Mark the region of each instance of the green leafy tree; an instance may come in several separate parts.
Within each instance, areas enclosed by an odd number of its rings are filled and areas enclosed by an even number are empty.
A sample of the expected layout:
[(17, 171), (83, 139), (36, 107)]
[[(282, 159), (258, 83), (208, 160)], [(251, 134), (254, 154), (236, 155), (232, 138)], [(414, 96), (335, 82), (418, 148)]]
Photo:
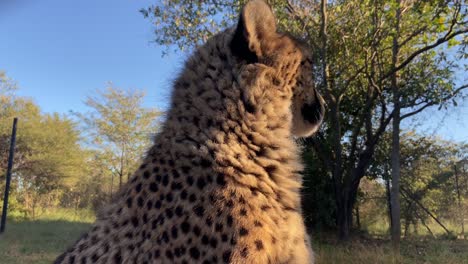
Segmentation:
[[(466, 184), (460, 163), (466, 153), (466, 145), (448, 141), (435, 137), (424, 136), (411, 131), (402, 132), (400, 143), (401, 155), (401, 183), (400, 194), (402, 198), (402, 215), (401, 222), (403, 226), (404, 236), (409, 236), (413, 233), (417, 233), (421, 225), (427, 230), (428, 234), (434, 235), (429, 223), (436, 222), (449, 236), (456, 231), (449, 228), (448, 221), (455, 222), (460, 216), (459, 211), (463, 211), (463, 202), (466, 195)], [(376, 151), (375, 159), (369, 171), (371, 177), (382, 179), (388, 184), (391, 179), (391, 158), (387, 155), (392, 147), (391, 140), (385, 140)], [(455, 174), (454, 165), (458, 165), (460, 170), (459, 175)], [(457, 194), (460, 190), (460, 204), (457, 204)], [(387, 186), (387, 205), (391, 205), (388, 196), (389, 190)], [(384, 138), (390, 138), (392, 133), (385, 133)], [(458, 183), (456, 176), (459, 176)]]
[[(12, 121), (14, 117), (18, 117), (17, 139), (13, 172), (11, 198), (17, 202), (17, 210), (23, 210), (28, 217), (35, 218), (38, 214), (41, 208), (59, 206), (62, 195), (79, 182), (83, 172), (82, 168), (86, 165), (85, 154), (79, 143), (79, 131), (73, 121), (65, 116), (57, 114), (42, 114), (39, 107), (30, 100), (12, 95), (3, 95), (4, 102), (0, 107), (0, 185), (2, 190), (5, 178), (6, 163), (8, 156)], [(15, 207), (11, 207), (11, 211), (15, 211)]]
[[(127, 91), (109, 86), (105, 91), (97, 91), (96, 96), (89, 96), (85, 103), (92, 111), (84, 114), (76, 113), (84, 123), (86, 127), (85, 131), (91, 139), (88, 143), (90, 147), (95, 150), (93, 156), (99, 167), (104, 168), (110, 172), (111, 184), (110, 182), (112, 196), (115, 176), (117, 178), (120, 186), (130, 175), (137, 167), (143, 155), (151, 142), (151, 137), (157, 130), (157, 119), (162, 113), (154, 109), (149, 109), (142, 106), (145, 94), (141, 91)], [(104, 171), (101, 173), (105, 174), (108, 172)]]
[[(305, 38), (310, 44), (312, 51), (316, 55), (314, 76), (318, 87), (324, 95), (328, 106), (327, 121), (316, 138), (306, 140), (306, 147), (315, 149), (327, 178), (333, 182), (336, 207), (336, 220), (341, 238), (346, 239), (352, 226), (352, 213), (361, 179), (366, 175), (372, 163), (376, 148), (391, 124), (395, 130), (394, 145), (398, 146), (399, 125), (401, 120), (418, 114), (432, 106), (449, 106), (452, 99), (461, 98), (467, 85), (457, 82), (453, 73), (461, 66), (457, 56), (463, 56), (467, 41), (468, 21), (465, 1), (354, 1), (300, 1), (274, 0), (269, 2), (275, 10), (280, 28)], [(156, 35), (156, 43), (170, 47), (191, 48), (201, 43), (218, 29), (235, 23), (237, 12), (245, 1), (176, 1), (166, 0), (142, 10), (143, 14), (153, 21)], [(398, 166), (394, 165), (393, 189), (398, 191)], [(398, 195), (394, 195), (394, 204), (398, 207)]]

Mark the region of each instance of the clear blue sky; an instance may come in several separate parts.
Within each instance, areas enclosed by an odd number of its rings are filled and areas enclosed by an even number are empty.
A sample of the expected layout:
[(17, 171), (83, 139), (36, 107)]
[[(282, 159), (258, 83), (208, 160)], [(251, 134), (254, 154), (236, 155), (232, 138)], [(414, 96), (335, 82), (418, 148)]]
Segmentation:
[[(44, 112), (52, 112), (85, 111), (83, 101), (97, 89), (105, 88), (107, 83), (111, 81), (115, 86), (127, 89), (136, 88), (146, 90), (148, 95), (145, 105), (164, 109), (166, 107), (172, 80), (182, 65), (185, 54), (172, 53), (167, 57), (161, 58), (161, 52), (164, 48), (151, 43), (153, 36), (150, 20), (145, 20), (138, 10), (160, 0), (0, 0), (0, 69), (5, 70), (9, 76), (18, 81), (20, 88), (18, 95), (32, 97), (41, 107)], [(448, 112), (430, 110), (418, 119), (419, 130), (428, 134), (438, 134), (447, 139), (462, 141), (468, 141), (468, 104), (464, 103), (461, 107), (453, 108)], [(407, 120), (403, 125), (413, 125), (413, 121)]]
[(66, 112), (70, 110), (79, 111), (83, 109), (83, 99), (93, 91), (104, 88), (110, 80), (115, 86), (127, 89), (135, 88), (147, 90), (148, 95), (147, 105), (162, 107), (166, 105), (170, 83), (183, 61), (181, 56), (173, 53), (168, 57), (161, 58), (161, 48), (151, 42), (153, 37), (151, 23), (137, 11), (155, 1), (141, 0), (0, 0), (0, 69), (5, 70), (10, 77), (18, 81), (20, 89), (18, 94), (31, 97), (47, 112)]

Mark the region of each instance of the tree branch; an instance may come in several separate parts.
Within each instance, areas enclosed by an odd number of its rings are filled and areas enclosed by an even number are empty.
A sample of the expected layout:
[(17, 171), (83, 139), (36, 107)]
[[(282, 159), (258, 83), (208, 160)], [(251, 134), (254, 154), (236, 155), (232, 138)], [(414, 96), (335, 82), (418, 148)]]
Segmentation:
[(459, 35), (463, 34), (468, 33), (468, 29), (466, 29), (462, 30), (456, 31), (450, 34), (446, 34), (444, 37), (440, 38), (432, 44), (424, 47), (416, 51), (412, 54), (405, 60), (399, 65), (388, 72), (382, 77), (381, 76), (380, 80), (383, 80), (389, 77), (396, 72), (397, 72), (408, 65), (414, 59), (419, 55), (440, 45)]
[(419, 113), (425, 109), (431, 106), (433, 106), (442, 102), (449, 100), (454, 97), (462, 91), (468, 88), (468, 84), (466, 85), (464, 85), (458, 88), (452, 93), (451, 94), (446, 96), (439, 101), (432, 101), (425, 104), (425, 105), (414, 111), (401, 116), (401, 118), (402, 120), (406, 118), (410, 117)]

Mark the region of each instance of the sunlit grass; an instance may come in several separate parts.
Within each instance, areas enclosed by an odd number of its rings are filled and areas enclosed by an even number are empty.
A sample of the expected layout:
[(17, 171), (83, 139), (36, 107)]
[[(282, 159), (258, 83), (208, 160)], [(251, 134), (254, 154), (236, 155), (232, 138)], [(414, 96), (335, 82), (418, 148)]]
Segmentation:
[[(435, 239), (424, 236), (411, 237), (402, 241), (401, 252), (401, 258), (399, 262), (394, 261), (389, 240), (377, 238), (388, 233), (384, 222), (381, 227), (376, 222), (368, 235), (353, 238), (349, 243), (344, 244), (337, 242), (333, 234), (313, 234), (313, 245), (317, 264), (333, 264), (337, 263), (356, 264), (378, 264), (397, 263), (408, 264), (412, 263), (419, 264), (468, 264), (468, 241)], [(7, 225), (6, 233), (0, 236), (0, 263), (4, 264), (43, 263), (50, 263), (69, 246), (84, 232), (90, 227), (90, 223), (95, 219), (92, 211), (75, 211), (68, 209), (54, 209), (41, 214), (38, 220), (32, 221), (16, 221), (10, 220)], [(444, 234), (438, 230), (436, 234)]]
[[(440, 219), (442, 223), (452, 234), (449, 236), (445, 230), (438, 223), (432, 219), (428, 219), (426, 223), (429, 228), (431, 232), (422, 224), (418, 224), (416, 231), (413, 225), (410, 226), (407, 234), (410, 237), (424, 237), (443, 238), (456, 237), (461, 235), (461, 224), (452, 220)], [(377, 220), (370, 223), (365, 223), (363, 228), (370, 236), (379, 237), (384, 237), (389, 236), (389, 225), (388, 221), (381, 219)], [(468, 237), (468, 228), (466, 228), (468, 225), (468, 220), (465, 224), (465, 236)], [(402, 232), (404, 235), (404, 225), (402, 222)]]
[(49, 221), (64, 221), (73, 222), (90, 223), (94, 222), (95, 218), (95, 213), (91, 210), (79, 209), (81, 210), (75, 210), (63, 208), (55, 208), (51, 209), (47, 209), (40, 215), (38, 220)]
[(55, 209), (51, 210), (47, 210), (39, 216), (37, 220), (31, 221), (26, 220), (22, 221), (15, 221), (11, 219), (7, 222), (5, 233), (0, 236), (0, 263), (5, 264), (46, 263), (51, 263), (58, 255), (75, 241), (84, 232), (89, 228), (90, 222), (94, 221), (94, 215), (92, 211), (86, 210), (82, 210), (76, 211), (68, 209)]
[(394, 258), (391, 248), (391, 243), (387, 240), (365, 239), (352, 239), (349, 243), (343, 244), (338, 243), (335, 241), (314, 241), (314, 250), (316, 254), (316, 259), (319, 264), (331, 263), (364, 264), (362, 263), (383, 264), (397, 263), (408, 264), (427, 264), (464, 264), (468, 263), (468, 241), (456, 240), (422, 239), (413, 239), (403, 240), (401, 244), (401, 255), (398, 260)]

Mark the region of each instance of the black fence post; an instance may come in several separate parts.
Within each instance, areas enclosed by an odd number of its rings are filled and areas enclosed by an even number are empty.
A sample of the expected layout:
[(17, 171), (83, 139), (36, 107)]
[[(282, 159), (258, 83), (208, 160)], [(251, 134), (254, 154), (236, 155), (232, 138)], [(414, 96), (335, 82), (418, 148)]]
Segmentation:
[(11, 178), (11, 176), (13, 165), (14, 154), (16, 137), (16, 131), (18, 118), (14, 118), (12, 131), (10, 148), (9, 155), (7, 171), (6, 177), (6, 181), (4, 197), (2, 214), (0, 228), (0, 233), (3, 233), (5, 229), (7, 215), (7, 211), (9, 194)]

